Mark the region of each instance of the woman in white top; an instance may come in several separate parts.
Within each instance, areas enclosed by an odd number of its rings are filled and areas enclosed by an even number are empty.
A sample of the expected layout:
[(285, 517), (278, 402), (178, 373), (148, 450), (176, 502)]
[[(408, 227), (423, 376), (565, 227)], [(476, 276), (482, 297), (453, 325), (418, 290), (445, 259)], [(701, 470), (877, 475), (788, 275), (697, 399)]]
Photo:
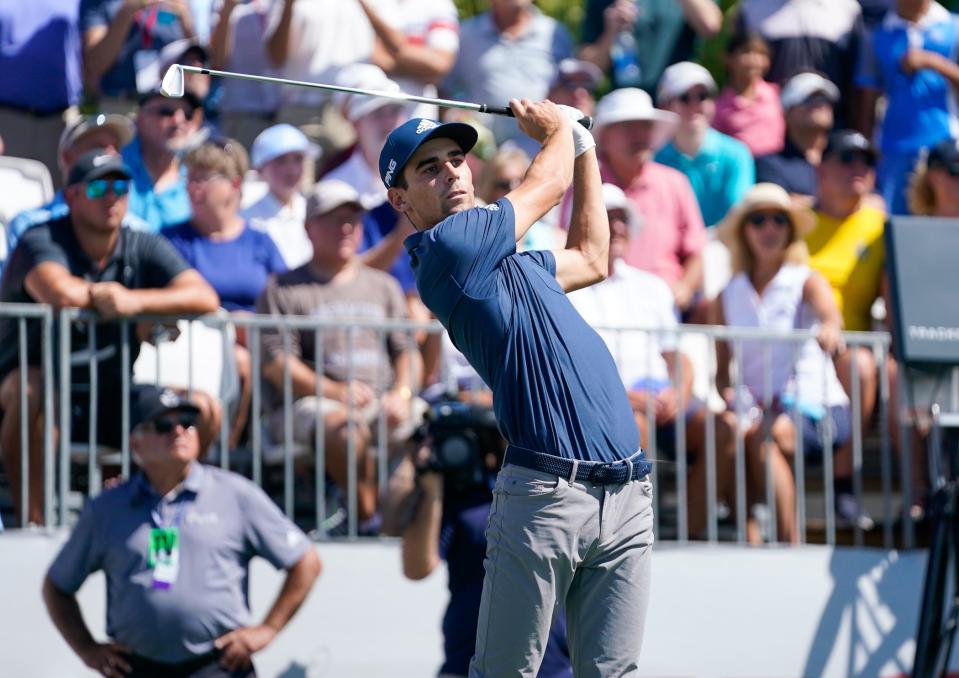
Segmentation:
[[(730, 387), (731, 349), (725, 341), (717, 344), (717, 385), (731, 411), (751, 414), (741, 424), (746, 442), (748, 487), (753, 501), (764, 496), (766, 452), (773, 469), (778, 537), (783, 541), (794, 542), (798, 539), (795, 520), (796, 499), (792, 470), (797, 435), (792, 416), (794, 409), (799, 411), (804, 455), (821, 457), (825, 444), (840, 448), (835, 457), (836, 480), (851, 477), (851, 451), (846, 449), (850, 435), (849, 403), (829, 356), (842, 350), (842, 319), (827, 281), (807, 266), (808, 252), (802, 237), (814, 224), (812, 213), (793, 204), (784, 188), (766, 182), (753, 187), (720, 225), (720, 237), (730, 250), (733, 278), (713, 304), (713, 324), (783, 330), (816, 328), (817, 340), (769, 342), (742, 341), (739, 392)], [(755, 523), (750, 520), (749, 541), (762, 541)], [(771, 440), (762, 445), (767, 429)]]

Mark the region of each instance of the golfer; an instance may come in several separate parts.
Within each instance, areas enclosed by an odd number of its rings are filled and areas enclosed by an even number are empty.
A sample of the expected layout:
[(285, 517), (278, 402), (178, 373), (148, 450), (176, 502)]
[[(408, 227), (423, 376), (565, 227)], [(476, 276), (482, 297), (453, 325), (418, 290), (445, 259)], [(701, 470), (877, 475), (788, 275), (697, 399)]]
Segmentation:
[[(552, 619), (558, 608), (565, 607), (572, 664), (576, 677), (636, 675), (648, 599), (652, 530), (651, 483), (627, 395), (605, 343), (576, 312), (564, 293), (601, 281), (607, 276), (609, 231), (593, 139), (584, 127), (569, 122), (582, 114), (546, 101), (534, 103), (524, 99), (509, 102), (521, 129), (542, 146), (521, 184), (504, 198), (484, 207), (476, 207), (471, 172), (464, 158), (478, 138), (471, 126), (414, 118), (391, 132), (380, 157), (380, 171), (392, 206), (407, 217), (417, 232), (406, 239), (421, 297), (490, 388), (500, 429), (509, 445), (496, 485), (487, 532), (488, 547), (475, 653), (470, 664), (470, 677), (534, 676), (541, 661)], [(573, 182), (572, 221), (565, 250), (516, 252), (516, 244), (532, 225), (560, 200)]]

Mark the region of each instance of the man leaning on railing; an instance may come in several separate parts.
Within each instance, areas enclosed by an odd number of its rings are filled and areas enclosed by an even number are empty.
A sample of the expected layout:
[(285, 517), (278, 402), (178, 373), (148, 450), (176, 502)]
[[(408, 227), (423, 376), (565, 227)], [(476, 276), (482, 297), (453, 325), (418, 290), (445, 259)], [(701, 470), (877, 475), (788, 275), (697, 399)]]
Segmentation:
[[(68, 176), (65, 199), (70, 208), (70, 214), (33, 227), (22, 238), (8, 261), (0, 291), (1, 302), (36, 303), (95, 310), (106, 320), (143, 314), (166, 315), (201, 314), (217, 310), (219, 297), (165, 240), (157, 236), (120, 227), (127, 210), (130, 173), (120, 158), (96, 148), (80, 158)], [(18, 323), (15, 317), (5, 317), (0, 322), (0, 406), (3, 412), (0, 440), (7, 477), (11, 479), (14, 503), (19, 507), (23, 489), (19, 484), (22, 441), (20, 437), (21, 408), (26, 407), (29, 436), (29, 522), (43, 523), (43, 472), (42, 463), (43, 403), (39, 325), (28, 323), (27, 392), (21, 390)], [(123, 434), (118, 416), (123, 366), (118, 348), (121, 336), (118, 323), (108, 323), (96, 335), (98, 403), (97, 439), (107, 446), (120, 448)], [(70, 398), (76, 423), (71, 429), (80, 441), (88, 418), (89, 392), (78, 392)], [(75, 325), (71, 344), (79, 349), (89, 349), (89, 338), (80, 334), (86, 325)], [(84, 366), (73, 369), (72, 384), (88, 384), (90, 376)], [(141, 340), (131, 337), (131, 363), (136, 358)], [(214, 407), (206, 407), (205, 420), (216, 416)], [(200, 420), (201, 430), (209, 429), (211, 422)]]

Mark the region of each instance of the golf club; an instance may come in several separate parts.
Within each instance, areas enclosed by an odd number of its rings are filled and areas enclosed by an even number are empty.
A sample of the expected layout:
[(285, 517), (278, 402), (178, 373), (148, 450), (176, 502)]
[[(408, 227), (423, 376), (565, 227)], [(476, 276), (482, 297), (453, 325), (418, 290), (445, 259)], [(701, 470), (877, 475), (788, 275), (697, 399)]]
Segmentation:
[[(282, 84), (391, 99), (397, 101), (429, 104), (447, 108), (454, 108), (510, 117), (514, 117), (513, 111), (507, 106), (502, 107), (413, 95), (401, 92), (388, 92), (292, 80), (274, 77), (239, 73), (175, 64), (170, 66), (163, 78), (160, 89), (161, 93), (168, 97), (183, 97), (185, 90), (184, 73), (188, 72), (221, 77), (233, 78), (277, 84)], [(592, 128), (592, 117), (585, 116), (577, 122), (587, 129)]]

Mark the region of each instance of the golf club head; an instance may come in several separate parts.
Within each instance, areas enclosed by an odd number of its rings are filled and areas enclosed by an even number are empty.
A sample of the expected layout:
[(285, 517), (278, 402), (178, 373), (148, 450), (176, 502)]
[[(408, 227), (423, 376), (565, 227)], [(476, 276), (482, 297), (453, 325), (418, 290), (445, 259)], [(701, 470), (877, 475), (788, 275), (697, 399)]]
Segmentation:
[(182, 97), (185, 92), (184, 72), (180, 65), (174, 64), (169, 67), (162, 80), (160, 87), (160, 91), (164, 96), (176, 98)]

